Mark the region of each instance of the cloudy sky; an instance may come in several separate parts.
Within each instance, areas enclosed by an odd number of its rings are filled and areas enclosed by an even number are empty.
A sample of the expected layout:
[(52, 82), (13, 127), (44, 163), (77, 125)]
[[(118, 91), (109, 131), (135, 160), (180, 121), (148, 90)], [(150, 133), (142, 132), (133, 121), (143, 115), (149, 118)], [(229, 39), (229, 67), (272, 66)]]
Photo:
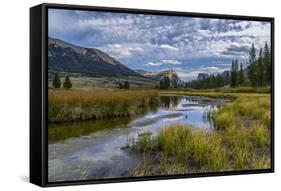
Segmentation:
[(270, 23), (263, 22), (200, 18), (171, 16), (165, 16), (134, 14), (102, 12), (49, 9), (49, 36), (63, 40), (80, 46), (100, 49), (132, 69), (142, 69), (155, 72), (167, 69), (175, 69), (183, 80), (190, 80), (196, 78), (198, 73), (219, 73), (230, 68), (231, 60), (238, 59), (243, 62), (247, 62), (249, 49), (253, 42), (257, 48), (263, 47), (265, 42), (270, 43)]

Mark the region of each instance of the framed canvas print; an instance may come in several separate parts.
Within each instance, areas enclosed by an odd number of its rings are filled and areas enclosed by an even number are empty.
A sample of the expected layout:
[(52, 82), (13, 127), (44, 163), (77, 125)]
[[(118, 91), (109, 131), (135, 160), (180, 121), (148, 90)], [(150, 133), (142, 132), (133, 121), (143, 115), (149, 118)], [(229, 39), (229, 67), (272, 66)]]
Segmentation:
[(274, 172), (274, 18), (175, 12), (71, 5), (41, 4), (30, 9), (30, 182), (42, 186), (51, 186), (147, 180)]

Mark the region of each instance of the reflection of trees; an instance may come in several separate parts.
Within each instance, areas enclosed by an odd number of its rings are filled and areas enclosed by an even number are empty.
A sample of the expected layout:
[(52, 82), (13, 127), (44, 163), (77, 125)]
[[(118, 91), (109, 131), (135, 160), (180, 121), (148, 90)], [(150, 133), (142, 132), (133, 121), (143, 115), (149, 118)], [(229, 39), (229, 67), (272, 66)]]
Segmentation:
[(185, 97), (185, 100), (188, 102), (194, 101), (190, 98), (192, 97)]
[(160, 103), (162, 107), (168, 108), (170, 104), (170, 97), (166, 96), (162, 97), (160, 97)]
[(178, 105), (182, 98), (178, 96), (162, 96), (164, 97), (160, 97), (160, 102), (161, 106), (167, 109), (172, 109)]

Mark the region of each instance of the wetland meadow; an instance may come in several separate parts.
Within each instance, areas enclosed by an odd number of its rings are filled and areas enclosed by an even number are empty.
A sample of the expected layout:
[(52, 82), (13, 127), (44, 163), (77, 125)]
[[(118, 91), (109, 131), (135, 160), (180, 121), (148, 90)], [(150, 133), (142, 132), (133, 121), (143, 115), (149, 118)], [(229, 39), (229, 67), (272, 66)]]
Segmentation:
[(238, 20), (215, 18), (199, 18), (184, 16), (171, 16), (147, 14), (110, 12), (83, 10), (77, 11), (49, 8), (48, 13), (48, 127), (48, 182), (56, 182), (163, 176), (200, 174), (204, 173), (243, 172), (272, 169), (272, 135), (273, 131), (272, 96), (272, 76), (271, 23), (264, 21)]

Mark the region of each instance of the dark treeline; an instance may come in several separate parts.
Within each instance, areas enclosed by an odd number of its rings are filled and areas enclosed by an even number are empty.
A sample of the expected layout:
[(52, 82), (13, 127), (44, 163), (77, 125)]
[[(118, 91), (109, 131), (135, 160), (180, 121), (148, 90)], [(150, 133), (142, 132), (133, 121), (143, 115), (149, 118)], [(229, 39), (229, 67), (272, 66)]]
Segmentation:
[(271, 53), (267, 43), (265, 43), (264, 49), (260, 48), (258, 57), (256, 54), (256, 49), (253, 43), (249, 53), (249, 62), (247, 63), (247, 67), (243, 68), (243, 64), (237, 60), (233, 60), (231, 66), (230, 71), (227, 71), (221, 74), (213, 75), (208, 76), (201, 80), (194, 80), (187, 82), (185, 82), (183, 86), (186, 88), (201, 89), (208, 89), (221, 87), (228, 86), (232, 87), (247, 86), (264, 86), (271, 85)]
[(193, 80), (185, 83), (184, 86), (185, 88), (200, 89), (205, 89), (221, 87), (228, 85), (230, 82), (230, 75), (231, 74), (227, 73), (223, 75), (212, 75), (201, 80)]
[(230, 76), (230, 86), (232, 87), (236, 87), (245, 85), (245, 79), (244, 81), (245, 77), (243, 66), (242, 62), (241, 64), (240, 62), (240, 66), (239, 68), (238, 60), (234, 60), (236, 61), (232, 61)]
[(267, 44), (267, 42), (264, 47), (264, 49), (260, 48), (258, 58), (256, 55), (256, 50), (253, 44), (252, 47), (250, 51), (249, 62), (250, 64), (248, 73), (248, 77), (250, 81), (252, 86), (260, 86), (271, 85), (271, 76), (272, 78), (271, 69), (271, 53)]
[(160, 81), (159, 88), (162, 89), (166, 89), (170, 87), (170, 78), (168, 76), (164, 76)]

